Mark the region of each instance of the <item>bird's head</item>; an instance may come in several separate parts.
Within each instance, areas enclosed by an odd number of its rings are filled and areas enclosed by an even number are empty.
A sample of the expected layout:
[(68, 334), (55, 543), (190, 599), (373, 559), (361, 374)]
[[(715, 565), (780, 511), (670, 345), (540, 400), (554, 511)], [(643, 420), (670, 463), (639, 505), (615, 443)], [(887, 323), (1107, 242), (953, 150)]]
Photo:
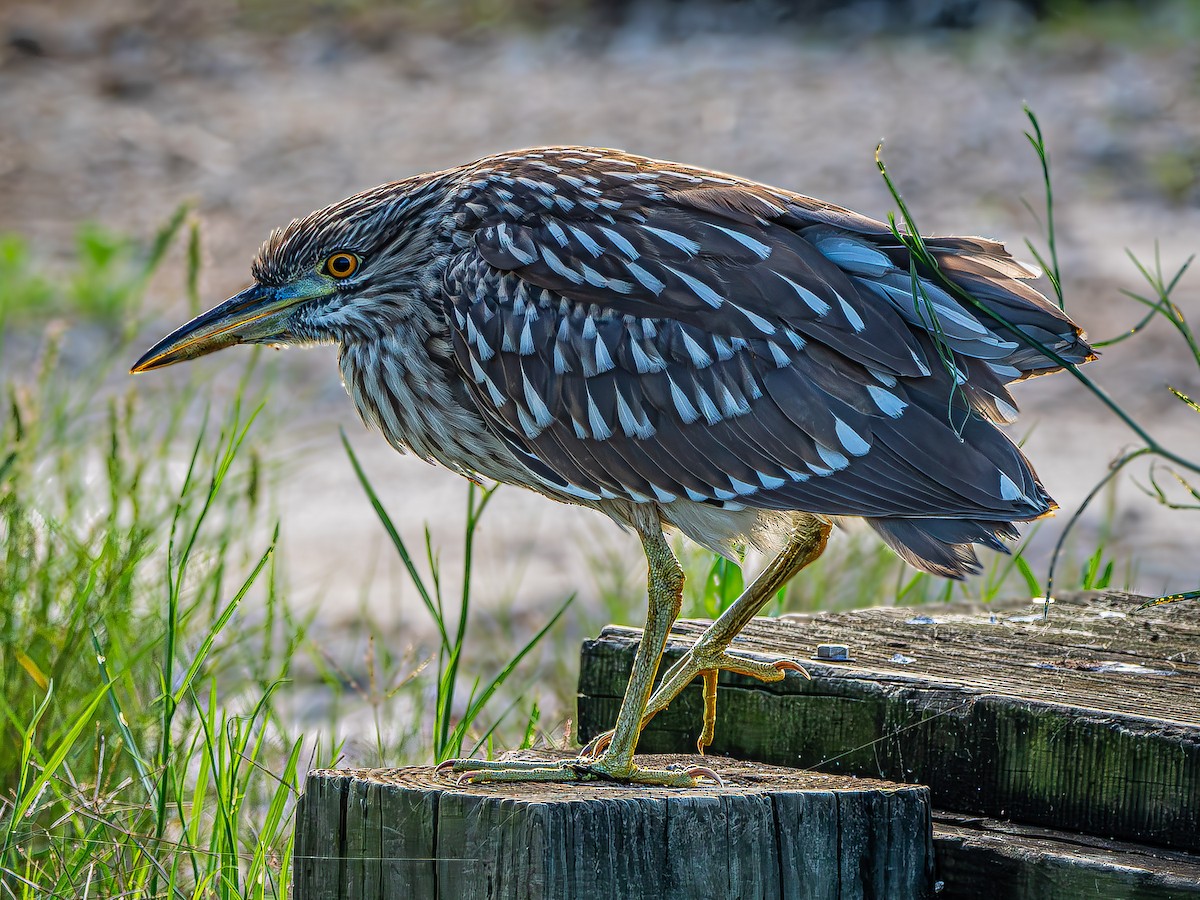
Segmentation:
[(349, 341), (366, 338), (400, 319), (421, 302), (421, 291), (437, 237), (435, 206), (444, 194), (427, 180), (391, 183), (353, 196), (274, 231), (261, 248), (252, 265), (254, 284), (170, 333), (142, 356), (131, 369), (134, 374), (161, 368), (241, 343), (296, 344)]

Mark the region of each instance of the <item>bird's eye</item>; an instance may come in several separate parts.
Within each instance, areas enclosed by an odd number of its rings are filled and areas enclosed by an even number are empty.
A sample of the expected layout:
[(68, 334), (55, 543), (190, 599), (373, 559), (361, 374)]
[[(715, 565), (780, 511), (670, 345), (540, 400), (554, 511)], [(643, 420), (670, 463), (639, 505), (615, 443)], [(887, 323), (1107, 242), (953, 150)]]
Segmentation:
[(358, 268), (360, 263), (359, 257), (351, 253), (342, 251), (331, 255), (325, 260), (323, 271), (334, 278), (343, 279), (353, 275)]

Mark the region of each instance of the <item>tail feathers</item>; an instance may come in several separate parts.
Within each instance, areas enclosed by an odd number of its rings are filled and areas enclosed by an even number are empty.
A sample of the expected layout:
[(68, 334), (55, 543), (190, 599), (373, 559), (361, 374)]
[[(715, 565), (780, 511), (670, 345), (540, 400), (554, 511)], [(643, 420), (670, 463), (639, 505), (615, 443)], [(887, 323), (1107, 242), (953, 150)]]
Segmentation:
[(1009, 552), (1004, 542), (1018, 537), (1017, 529), (1009, 522), (945, 519), (866, 518), (867, 522), (898, 555), (911, 565), (927, 573), (958, 580), (980, 572), (982, 568), (973, 546), (977, 544), (1002, 552)]
[[(1087, 343), (1085, 334), (1066, 314), (1024, 281), (1041, 274), (1012, 258), (1001, 245), (973, 238), (936, 238), (926, 241), (945, 275), (1027, 336), (1046, 346), (1068, 362), (1080, 364), (1095, 358), (1095, 353)], [(989, 362), (1010, 381), (1058, 370), (1061, 366), (1037, 350), (1022, 343), (1009, 354), (1001, 358), (991, 357)], [(981, 323), (998, 338), (1011, 340), (1012, 336), (1007, 329), (992, 320)]]

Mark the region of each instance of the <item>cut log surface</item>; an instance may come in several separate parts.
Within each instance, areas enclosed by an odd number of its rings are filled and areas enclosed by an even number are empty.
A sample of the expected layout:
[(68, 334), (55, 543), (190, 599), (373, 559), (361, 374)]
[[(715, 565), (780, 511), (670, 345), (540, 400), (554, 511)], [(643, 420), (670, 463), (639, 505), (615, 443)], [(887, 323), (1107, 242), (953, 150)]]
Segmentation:
[(702, 900), (706, 898), (901, 898), (930, 896), (933, 881), (930, 815), (927, 789), (859, 778), (808, 773), (717, 757), (638, 757), (644, 765), (701, 764), (714, 768), (726, 783), (692, 789), (627, 786), (609, 783), (462, 785), (427, 768), (367, 770), (319, 770), (310, 774), (297, 813), (294, 900), (373, 900), (389, 898), (590, 900), (594, 898)]
[[(1137, 611), (1141, 598), (1115, 593), (1061, 597), (1043, 621), (1040, 607), (997, 604), (885, 608), (754, 620), (731, 650), (762, 659), (791, 658), (803, 661), (812, 679), (791, 673), (781, 682), (766, 684), (721, 672), (713, 752), (783, 765), (930, 785), (934, 807), (1187, 851), (1200, 852), (1200, 604), (1181, 603)], [(579, 736), (585, 741), (613, 724), (640, 632), (611, 626), (584, 648), (579, 705)], [(675, 752), (693, 747), (701, 722), (701, 694), (697, 682), (646, 728), (639, 748), (646, 752)], [(668, 659), (677, 659), (708, 623), (683, 621), (673, 630)], [(847, 644), (851, 661), (816, 661), (815, 648), (821, 643)]]

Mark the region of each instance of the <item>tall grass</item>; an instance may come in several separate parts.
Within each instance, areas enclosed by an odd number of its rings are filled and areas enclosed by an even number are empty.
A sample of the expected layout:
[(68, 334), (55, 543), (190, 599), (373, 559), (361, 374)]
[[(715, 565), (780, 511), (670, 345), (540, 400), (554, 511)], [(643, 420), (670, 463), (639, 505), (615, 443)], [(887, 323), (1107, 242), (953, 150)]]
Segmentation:
[[(193, 381), (165, 403), (148, 406), (135, 393), (101, 388), (117, 354), (105, 353), (70, 378), (53, 334), (43, 342), (33, 379), (9, 378), (0, 440), (0, 828), (0, 897), (282, 897), (289, 881), (290, 812), (303, 745), (272, 704), (305, 626), (280, 607), (271, 540), (256, 547), (255, 528), (263, 519), (254, 462), (240, 451), (259, 403), (248, 376), (211, 424), (204, 394)], [(61, 315), (118, 324), (136, 309), (141, 292), (184, 220), (182, 211), (145, 248), (86, 228), (77, 269), (63, 278), (35, 274), (18, 243), (10, 242), (0, 294), (25, 300), (41, 295)], [(179, 459), (177, 434), (196, 423), (191, 452)], [(243, 611), (243, 600), (256, 589), (255, 610)], [(33, 314), (31, 309), (9, 307), (10, 319)]]
[[(350, 460), (432, 616), (440, 636), (427, 669), (420, 649), (397, 657), (375, 650), (388, 644), (380, 627), (364, 616), (369, 648), (367, 685), (347, 676), (291, 604), (276, 567), (279, 529), (270, 518), (269, 482), (248, 442), (270, 441), (270, 429), (259, 414), (269, 385), (253, 353), (237, 385), (220, 397), (200, 373), (170, 389), (141, 378), (134, 387), (114, 387), (107, 375), (128, 365), (141, 294), (177, 235), (186, 229), (184, 289), (195, 305), (200, 233), (183, 209), (144, 246), (93, 227), (82, 228), (78, 263), (65, 273), (45, 274), (18, 240), (0, 240), (0, 321), (0, 348), (28, 353), (29, 325), (52, 311), (65, 325), (40, 342), (35, 370), (25, 377), (8, 365), (0, 427), (0, 898), (258, 898), (287, 896), (290, 881), (291, 815), (303, 770), (336, 762), (343, 754), (339, 713), (371, 708), (380, 762), (423, 762), (491, 750), (495, 741), (532, 743), (539, 712), (506, 684), (571, 602), (487, 674), (467, 653), (475, 534), (494, 489), (468, 487), (464, 577), (444, 576), (427, 530), (423, 550), (433, 576), (425, 580), (346, 441)], [(70, 322), (90, 336), (99, 322), (110, 348), (85, 364), (63, 361), (61, 346), (80, 342)], [(328, 713), (306, 737), (284, 697), (321, 696)]]

